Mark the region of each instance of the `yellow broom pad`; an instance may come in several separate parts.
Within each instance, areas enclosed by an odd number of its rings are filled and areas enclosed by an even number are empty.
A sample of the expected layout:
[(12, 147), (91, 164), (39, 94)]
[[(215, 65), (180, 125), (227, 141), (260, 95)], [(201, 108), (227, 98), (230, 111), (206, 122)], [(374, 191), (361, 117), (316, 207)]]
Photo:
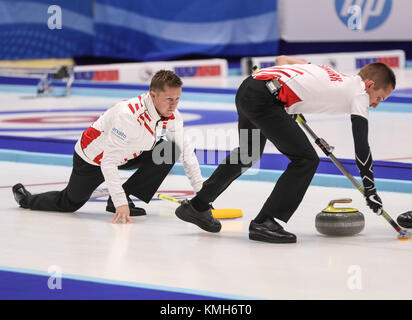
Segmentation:
[(241, 209), (212, 209), (212, 214), (215, 219), (225, 219), (238, 218), (243, 216), (242, 211)]

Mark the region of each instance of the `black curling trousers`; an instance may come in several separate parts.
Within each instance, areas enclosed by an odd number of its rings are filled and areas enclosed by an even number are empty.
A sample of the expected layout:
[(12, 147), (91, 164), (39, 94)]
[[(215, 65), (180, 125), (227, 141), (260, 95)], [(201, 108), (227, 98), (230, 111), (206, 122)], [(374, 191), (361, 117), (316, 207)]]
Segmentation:
[[(65, 189), (58, 191), (52, 191), (30, 196), (25, 203), (21, 203), (21, 207), (35, 210), (70, 212), (74, 212), (81, 208), (90, 198), (93, 192), (100, 184), (104, 182), (104, 178), (100, 166), (95, 166), (86, 162), (75, 152), (73, 156), (73, 167), (69, 182)], [(168, 174), (179, 157), (180, 153), (173, 142), (168, 142), (160, 140), (153, 150), (144, 152), (136, 158), (129, 161), (124, 165), (120, 166), (119, 169), (131, 170), (139, 168), (122, 186), (126, 194), (135, 196), (145, 202), (149, 202), (161, 184)], [(167, 163), (158, 164), (159, 160), (154, 160), (154, 153), (163, 156), (165, 152), (173, 152), (173, 155), (165, 157), (168, 159)]]
[(204, 183), (202, 188), (195, 196), (204, 203), (211, 203), (237, 178), (246, 170), (252, 166), (262, 155), (266, 140), (271, 141), (279, 151), (290, 159), (287, 168), (279, 178), (272, 192), (261, 209), (259, 216), (269, 216), (287, 222), (299, 206), (316, 171), (319, 161), (319, 157), (302, 129), (283, 108), (283, 104), (270, 94), (264, 82), (248, 77), (241, 85), (236, 95), (236, 106), (238, 114), (239, 147), (233, 150)]

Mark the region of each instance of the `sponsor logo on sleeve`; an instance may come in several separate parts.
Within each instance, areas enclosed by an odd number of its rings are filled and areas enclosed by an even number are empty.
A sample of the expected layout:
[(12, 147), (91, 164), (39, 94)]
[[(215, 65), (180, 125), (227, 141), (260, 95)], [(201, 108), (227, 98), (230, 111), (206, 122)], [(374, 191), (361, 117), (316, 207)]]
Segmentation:
[(112, 133), (114, 133), (116, 137), (120, 138), (121, 140), (125, 140), (127, 136), (126, 135), (124, 132), (116, 128), (112, 128)]

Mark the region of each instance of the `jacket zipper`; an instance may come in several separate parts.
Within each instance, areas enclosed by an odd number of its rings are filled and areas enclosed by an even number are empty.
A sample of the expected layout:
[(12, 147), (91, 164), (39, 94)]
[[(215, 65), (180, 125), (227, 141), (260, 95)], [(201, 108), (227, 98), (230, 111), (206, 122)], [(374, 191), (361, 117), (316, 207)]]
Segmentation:
[(156, 123), (154, 130), (154, 136), (155, 134), (154, 138), (154, 142), (151, 148), (152, 151), (157, 142), (156, 138), (157, 138), (156, 134), (157, 132), (157, 128), (158, 124), (161, 120), (160, 118)]

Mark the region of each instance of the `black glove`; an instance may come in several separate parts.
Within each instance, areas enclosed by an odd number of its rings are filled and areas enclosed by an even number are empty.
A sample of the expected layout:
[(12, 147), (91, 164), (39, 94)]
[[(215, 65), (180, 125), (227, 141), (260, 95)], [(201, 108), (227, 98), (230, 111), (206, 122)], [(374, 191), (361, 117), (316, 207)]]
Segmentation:
[(368, 207), (372, 209), (377, 215), (381, 215), (382, 213), (382, 209), (383, 207), (381, 198), (377, 195), (376, 188), (375, 187), (368, 189), (364, 188), (366, 202)]

